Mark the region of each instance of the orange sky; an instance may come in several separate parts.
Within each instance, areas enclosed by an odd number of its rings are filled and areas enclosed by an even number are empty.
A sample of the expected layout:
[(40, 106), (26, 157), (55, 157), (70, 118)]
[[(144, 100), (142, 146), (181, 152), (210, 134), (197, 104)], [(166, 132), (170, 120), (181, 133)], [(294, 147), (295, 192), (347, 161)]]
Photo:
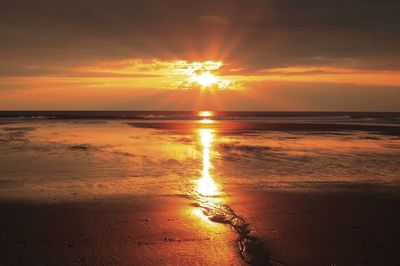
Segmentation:
[(363, 6), (342, 8), (342, 3), (325, 3), (301, 0), (295, 3), (285, 0), (279, 3), (275, 1), (204, 1), (200, 3), (190, 3), (177, 0), (142, 0), (109, 2), (99, 1), (94, 5), (77, 1), (61, 1), (57, 4), (46, 0), (40, 3), (20, 6), (9, 0), (0, 12), (0, 31), (2, 38), (0, 48), (0, 110), (183, 110), (209, 109), (228, 110), (305, 110), (348, 111), (400, 111), (400, 64), (398, 28), (393, 25), (399, 19), (392, 11), (398, 4), (380, 4), (371, 0), (363, 1)]

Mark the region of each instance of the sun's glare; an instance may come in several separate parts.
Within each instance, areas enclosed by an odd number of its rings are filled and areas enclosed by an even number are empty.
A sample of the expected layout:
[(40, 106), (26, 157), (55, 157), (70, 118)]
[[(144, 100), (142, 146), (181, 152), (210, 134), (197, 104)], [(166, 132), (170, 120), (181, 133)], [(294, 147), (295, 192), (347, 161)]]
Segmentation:
[(218, 90), (224, 90), (230, 88), (233, 83), (225, 76), (219, 76), (221, 73), (221, 68), (224, 64), (219, 61), (193, 62), (178, 61), (176, 68), (175, 73), (182, 74), (187, 77), (180, 83), (181, 86), (189, 88), (196, 88)]
[(204, 118), (211, 117), (215, 114), (214, 113), (210, 111), (200, 111), (198, 114), (199, 116)]
[(208, 87), (213, 85), (217, 83), (218, 82), (218, 78), (209, 72), (205, 72), (198, 75), (195, 78), (196, 82), (202, 86), (203, 87)]

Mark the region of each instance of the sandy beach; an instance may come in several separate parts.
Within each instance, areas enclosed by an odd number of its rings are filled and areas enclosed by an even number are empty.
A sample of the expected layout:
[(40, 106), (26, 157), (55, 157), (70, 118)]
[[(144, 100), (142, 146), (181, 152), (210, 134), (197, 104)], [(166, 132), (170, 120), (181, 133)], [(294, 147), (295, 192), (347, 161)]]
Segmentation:
[[(189, 265), (246, 265), (239, 256), (236, 245), (236, 235), (227, 225), (200, 220), (192, 211), (191, 201), (177, 195), (167, 197), (127, 197), (65, 203), (38, 203), (9, 201), (0, 203), (1, 222), (0, 265)], [(263, 192), (237, 192), (231, 198), (230, 206), (245, 217), (265, 246), (265, 251), (270, 260), (260, 265), (354, 265), (396, 265), (400, 258), (398, 242), (400, 238), (400, 201), (397, 195), (377, 194), (354, 192), (321, 194), (317, 193)]]
[(399, 259), (400, 222), (398, 124), (309, 122), (199, 121), (45, 120), (41, 121), (8, 121), (0, 126), (1, 155), (0, 166), (0, 265), (6, 265), (396, 265)]
[(27, 202), (1, 202), (0, 209), (2, 214), (1, 225), (1, 265), (158, 265), (215, 265), (219, 264), (230, 265), (240, 265), (241, 261), (232, 246), (235, 236), (223, 225), (212, 225), (200, 223), (197, 216), (190, 212), (190, 205), (186, 200), (180, 197), (126, 197), (118, 198), (65, 203), (58, 203), (42, 204)]

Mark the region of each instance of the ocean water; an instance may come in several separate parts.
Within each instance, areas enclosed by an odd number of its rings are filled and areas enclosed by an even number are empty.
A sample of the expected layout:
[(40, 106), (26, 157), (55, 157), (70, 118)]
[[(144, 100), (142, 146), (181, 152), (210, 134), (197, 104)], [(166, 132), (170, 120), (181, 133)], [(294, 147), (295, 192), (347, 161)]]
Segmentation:
[(219, 195), (236, 189), (316, 191), (357, 189), (378, 191), (383, 190), (397, 190), (400, 186), (400, 113), (348, 113), (220, 112), (201, 116), (193, 112), (105, 112), (0, 112), (0, 197), (43, 200), (47, 201), (72, 200), (119, 195), (167, 195), (183, 193), (200, 198)]
[[(199, 119), (199, 112), (183, 111), (0, 111), (0, 120), (27, 120), (66, 119), (118, 119), (141, 120), (195, 120)], [(221, 111), (212, 113), (214, 120), (269, 120), (305, 120), (344, 121), (388, 121), (400, 123), (400, 112), (266, 112), (244, 111)]]

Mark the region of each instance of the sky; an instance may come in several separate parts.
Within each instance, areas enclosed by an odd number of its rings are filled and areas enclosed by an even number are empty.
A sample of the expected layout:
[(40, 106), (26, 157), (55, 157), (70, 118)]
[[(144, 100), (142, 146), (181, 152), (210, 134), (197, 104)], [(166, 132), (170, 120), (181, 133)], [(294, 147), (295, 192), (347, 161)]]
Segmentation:
[(400, 111), (400, 1), (384, 0), (341, 0), (331, 1), (309, 0), (122, 0), (107, 1), (103, 0), (40, 0), (34, 1), (2, 0), (0, 11), (0, 110), (237, 110), (280, 111)]

